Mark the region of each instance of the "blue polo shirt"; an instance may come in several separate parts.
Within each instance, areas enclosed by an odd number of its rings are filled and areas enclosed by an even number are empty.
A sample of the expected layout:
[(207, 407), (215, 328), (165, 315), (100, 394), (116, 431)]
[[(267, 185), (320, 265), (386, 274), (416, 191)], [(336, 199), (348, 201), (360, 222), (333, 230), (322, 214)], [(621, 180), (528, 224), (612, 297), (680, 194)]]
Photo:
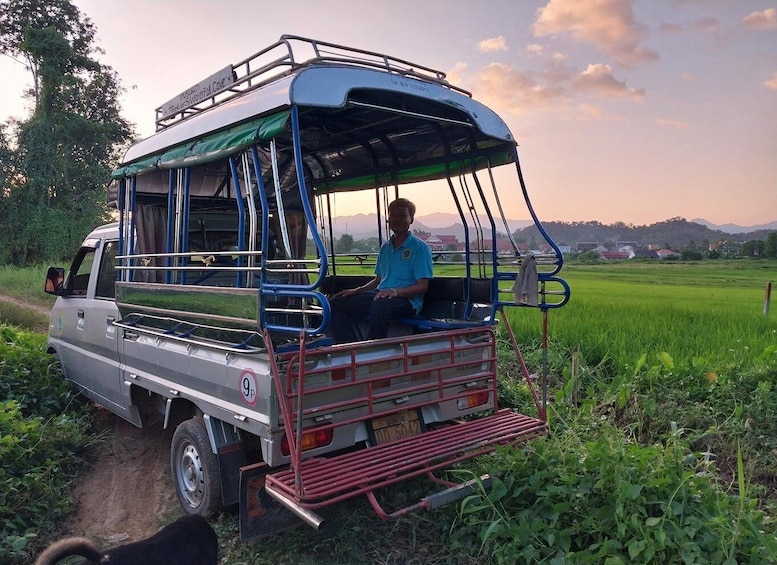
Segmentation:
[[(393, 246), (394, 236), (381, 246), (375, 270), (375, 274), (381, 277), (381, 281), (378, 286), (378, 290), (395, 288), (399, 289), (414, 285), (419, 279), (426, 278), (430, 279), (433, 277), (431, 249), (424, 241), (409, 233), (405, 241), (395, 250)], [(423, 295), (419, 295), (409, 299), (418, 314), (423, 305)]]

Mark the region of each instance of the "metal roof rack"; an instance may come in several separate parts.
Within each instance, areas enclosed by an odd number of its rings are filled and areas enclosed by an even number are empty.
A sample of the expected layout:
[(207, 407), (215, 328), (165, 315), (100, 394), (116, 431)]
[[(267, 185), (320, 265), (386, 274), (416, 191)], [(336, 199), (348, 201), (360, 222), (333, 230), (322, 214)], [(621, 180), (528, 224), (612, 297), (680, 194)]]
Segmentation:
[(444, 72), (380, 53), (354, 48), (293, 35), (282, 35), (278, 41), (255, 54), (233, 65), (229, 65), (179, 94), (155, 110), (156, 131), (162, 130), (190, 117), (308, 66), (316, 64), (336, 64), (376, 69), (435, 83), (470, 96), (469, 92), (448, 83)]

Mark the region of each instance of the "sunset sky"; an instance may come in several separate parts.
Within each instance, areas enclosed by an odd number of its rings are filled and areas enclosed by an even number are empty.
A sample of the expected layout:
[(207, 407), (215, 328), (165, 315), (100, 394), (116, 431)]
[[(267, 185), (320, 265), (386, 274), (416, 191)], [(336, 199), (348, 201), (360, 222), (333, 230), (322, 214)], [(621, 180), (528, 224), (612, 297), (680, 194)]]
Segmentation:
[[(449, 81), (466, 89), (504, 118), (519, 141), (519, 154), (534, 207), (542, 220), (624, 222), (641, 226), (679, 216), (749, 226), (777, 221), (777, 2), (761, 0), (310, 0), (261, 1), (255, 0), (75, 0), (75, 4), (96, 24), (101, 61), (116, 69), (127, 91), (122, 99), (124, 112), (143, 138), (153, 133), (154, 108), (229, 63), (236, 63), (288, 33), (378, 51), (448, 72)], [(31, 81), (22, 64), (0, 55), (0, 120), (26, 117), (30, 105), (20, 97)], [(514, 219), (528, 219), (523, 210), (507, 214)]]

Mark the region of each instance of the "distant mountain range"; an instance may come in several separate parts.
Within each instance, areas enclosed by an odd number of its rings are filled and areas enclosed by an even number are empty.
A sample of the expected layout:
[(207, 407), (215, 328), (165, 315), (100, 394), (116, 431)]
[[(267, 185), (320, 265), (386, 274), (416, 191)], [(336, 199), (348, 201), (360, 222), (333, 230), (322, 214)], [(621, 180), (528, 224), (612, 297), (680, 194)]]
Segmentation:
[[(606, 225), (596, 221), (574, 222), (543, 222), (543, 226), (554, 241), (560, 245), (574, 245), (581, 241), (602, 243), (630, 241), (642, 246), (654, 244), (679, 248), (691, 242), (700, 245), (704, 242), (764, 240), (769, 231), (777, 231), (777, 221), (766, 224), (747, 226), (732, 224), (717, 225), (701, 219), (686, 220), (682, 218), (673, 218), (647, 226), (634, 226), (621, 223)], [(454, 235), (460, 240), (464, 240), (464, 228), (458, 215), (450, 213), (433, 213), (416, 217), (411, 229), (441, 235)], [(376, 234), (377, 218), (376, 214), (361, 214), (339, 217), (333, 224), (336, 238), (347, 232), (356, 240), (372, 237)], [(539, 231), (531, 220), (507, 220), (508, 227), (512, 233), (527, 240), (540, 237)], [(484, 216), (479, 219), (486, 238), (491, 236), (490, 224)], [(508, 230), (500, 221), (495, 227), (498, 232), (504, 233)]]
[(742, 226), (734, 224), (715, 225), (702, 218), (696, 218), (688, 221), (704, 225), (711, 229), (723, 231), (725, 233), (734, 234), (754, 232), (762, 230), (777, 230), (777, 221), (766, 224), (762, 224), (750, 226)]
[[(373, 236), (376, 228), (377, 219), (375, 214), (359, 214), (355, 215), (338, 217), (335, 222), (335, 231), (338, 236), (344, 233), (348, 233), (356, 239)], [(454, 234), (454, 232), (445, 230), (463, 230), (458, 214), (439, 212), (425, 215), (417, 216), (412, 227), (415, 230), (429, 231), (436, 234)], [(700, 224), (714, 231), (720, 231), (727, 234), (739, 234), (755, 232), (763, 230), (777, 230), (777, 221), (766, 224), (743, 226), (731, 223), (720, 225), (714, 224), (702, 218), (695, 218), (687, 222)], [(533, 225), (533, 220), (521, 220), (509, 219), (507, 224), (512, 232)], [(496, 227), (497, 231), (502, 232), (507, 231), (500, 222)], [(486, 217), (480, 217), (484, 227), (488, 225)], [(572, 222), (572, 224), (589, 224), (592, 222)], [(542, 222), (544, 223), (557, 223), (558, 222)]]

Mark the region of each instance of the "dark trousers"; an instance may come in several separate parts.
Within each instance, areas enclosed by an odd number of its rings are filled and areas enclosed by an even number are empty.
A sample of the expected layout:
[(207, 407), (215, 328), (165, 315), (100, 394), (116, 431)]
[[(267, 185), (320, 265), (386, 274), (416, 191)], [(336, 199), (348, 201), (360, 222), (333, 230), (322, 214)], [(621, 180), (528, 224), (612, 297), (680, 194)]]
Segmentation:
[(377, 339), (386, 337), (392, 321), (398, 318), (411, 317), (415, 315), (415, 310), (409, 300), (402, 297), (386, 298), (375, 300), (376, 291), (370, 291), (350, 296), (337, 298), (330, 300), (331, 315), (330, 330), (335, 343), (344, 343), (357, 341), (361, 338), (356, 333), (355, 324), (364, 317), (369, 316), (369, 328), (367, 339)]

